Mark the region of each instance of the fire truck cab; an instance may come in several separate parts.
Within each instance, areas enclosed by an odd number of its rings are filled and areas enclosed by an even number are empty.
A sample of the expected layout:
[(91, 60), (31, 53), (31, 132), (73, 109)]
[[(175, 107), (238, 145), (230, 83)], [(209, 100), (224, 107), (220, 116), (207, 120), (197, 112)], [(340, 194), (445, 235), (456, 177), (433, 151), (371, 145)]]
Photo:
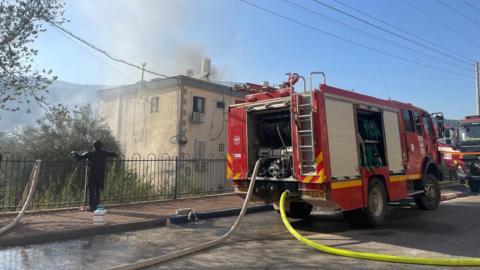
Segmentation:
[[(289, 79), (277, 88), (265, 85), (245, 84), (242, 89), (249, 91), (244, 103), (231, 105), (228, 114), (228, 158), (227, 177), (232, 181), (237, 193), (245, 195), (251, 178), (255, 161), (261, 160), (261, 167), (258, 173), (254, 193), (255, 199), (276, 205), (282, 192), (289, 189), (291, 195), (287, 204), (286, 213), (293, 218), (308, 218), (313, 206), (342, 210), (346, 220), (354, 224), (381, 225), (384, 221), (388, 202), (397, 201), (412, 196), (420, 208), (430, 210), (438, 207), (440, 200), (440, 189), (437, 181), (442, 179), (435, 124), (441, 132), (443, 127), (443, 115), (437, 114), (435, 123), (427, 112), (410, 104), (389, 100), (385, 100), (329, 86), (325, 82), (325, 75), (321, 72), (311, 72), (310, 77), (310, 91), (306, 89), (305, 79), (297, 74), (289, 74)], [(318, 89), (313, 89), (312, 80), (315, 75), (322, 75), (324, 80)], [(298, 94), (293, 87), (297, 81), (303, 81), (304, 90)]]
[(457, 130), (456, 139), (451, 144), (454, 150), (450, 153), (452, 157), (454, 164), (458, 166), (457, 170), (458, 177), (461, 183), (467, 181), (472, 192), (479, 192), (480, 186), (480, 115), (474, 116), (467, 116), (461, 121)]

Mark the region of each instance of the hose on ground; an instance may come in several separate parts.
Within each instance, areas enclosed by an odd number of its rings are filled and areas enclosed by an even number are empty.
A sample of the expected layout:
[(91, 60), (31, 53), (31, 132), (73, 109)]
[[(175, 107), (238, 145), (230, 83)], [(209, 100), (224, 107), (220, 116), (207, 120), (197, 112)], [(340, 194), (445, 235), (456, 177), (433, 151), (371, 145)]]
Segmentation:
[(428, 258), (422, 257), (400, 256), (389, 255), (373, 253), (351, 251), (349, 250), (335, 248), (320, 244), (309, 239), (303, 236), (294, 229), (289, 222), (285, 210), (285, 202), (289, 193), (288, 191), (284, 191), (281, 196), (280, 201), (280, 208), (281, 218), (288, 231), (298, 240), (306, 245), (326, 253), (346, 257), (378, 261), (398, 263), (426, 265), (447, 266), (480, 266), (480, 258)]
[(140, 269), (155, 265), (162, 263), (207, 249), (217, 245), (227, 240), (236, 230), (241, 221), (245, 214), (248, 207), (247, 206), (253, 192), (256, 179), (261, 162), (260, 159), (256, 161), (254, 169), (249, 187), (239, 215), (233, 225), (229, 230), (229, 231), (219, 238), (202, 244), (184, 249), (168, 254), (144, 260), (139, 261), (131, 264), (126, 264), (117, 266), (109, 269), (112, 270), (129, 270)]
[(25, 189), (29, 189), (28, 194), (22, 207), (20, 211), (16, 217), (8, 224), (2, 228), (0, 230), (0, 235), (6, 232), (15, 226), (20, 220), (23, 216), (33, 196), (37, 183), (40, 170), (41, 162), (40, 160), (36, 160), (34, 164), (33, 168), (28, 181), (26, 185)]

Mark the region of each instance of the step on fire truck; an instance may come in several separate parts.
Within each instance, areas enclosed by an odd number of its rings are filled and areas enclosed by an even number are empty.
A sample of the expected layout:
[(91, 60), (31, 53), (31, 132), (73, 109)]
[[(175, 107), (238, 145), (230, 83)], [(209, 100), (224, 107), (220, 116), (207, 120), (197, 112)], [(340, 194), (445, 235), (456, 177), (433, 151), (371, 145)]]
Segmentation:
[[(342, 210), (346, 220), (357, 225), (362, 224), (376, 226), (384, 223), (387, 207), (386, 203), (403, 199), (410, 196), (414, 198), (419, 208), (428, 210), (437, 208), (440, 201), (440, 190), (438, 182), (443, 177), (439, 168), (440, 157), (437, 147), (436, 129), (441, 133), (443, 129), (443, 114), (435, 114), (435, 127), (430, 114), (414, 105), (391, 100), (384, 100), (328, 86), (325, 82), (325, 75), (321, 72), (311, 72), (310, 77), (310, 91), (306, 89), (305, 78), (294, 73), (289, 73), (289, 79), (278, 87), (270, 87), (267, 82), (262, 85), (248, 83), (234, 88), (250, 92), (243, 103), (230, 105), (228, 115), (228, 129), (227, 178), (231, 180), (238, 194), (245, 194), (248, 188), (254, 165), (258, 159), (262, 161), (254, 191), (254, 199), (278, 205), (279, 196), (285, 190), (291, 191), (286, 211), (290, 218), (308, 218), (313, 206)], [(322, 75), (323, 81), (318, 90), (312, 87), (313, 75)], [(294, 84), (303, 80), (303, 93), (294, 92)]]

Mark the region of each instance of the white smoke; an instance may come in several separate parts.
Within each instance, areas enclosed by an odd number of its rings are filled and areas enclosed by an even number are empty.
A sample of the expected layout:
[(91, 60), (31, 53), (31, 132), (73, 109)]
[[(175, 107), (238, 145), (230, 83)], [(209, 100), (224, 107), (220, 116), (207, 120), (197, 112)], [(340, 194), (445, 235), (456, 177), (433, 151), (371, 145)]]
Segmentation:
[[(197, 9), (192, 7), (192, 2), (182, 1), (169, 1), (147, 0), (136, 1), (126, 0), (105, 0), (101, 1), (78, 1), (72, 3), (72, 7), (85, 18), (89, 25), (95, 25), (94, 38), (99, 42), (98, 46), (120, 57), (139, 65), (147, 61), (147, 69), (172, 76), (186, 73), (186, 69), (194, 69), (195, 73), (200, 72), (201, 61), (202, 57), (208, 57), (205, 44), (198, 43), (188, 35), (202, 24), (202, 20), (205, 20), (204, 14)], [(120, 70), (139, 81), (141, 71), (116, 65)], [(104, 82), (98, 83), (112, 84), (113, 78), (119, 79), (118, 74), (114, 74), (115, 70), (107, 69), (108, 74)], [(215, 59), (213, 59), (212, 76), (218, 78), (219, 72), (215, 65)], [(146, 73), (146, 79), (156, 77)]]

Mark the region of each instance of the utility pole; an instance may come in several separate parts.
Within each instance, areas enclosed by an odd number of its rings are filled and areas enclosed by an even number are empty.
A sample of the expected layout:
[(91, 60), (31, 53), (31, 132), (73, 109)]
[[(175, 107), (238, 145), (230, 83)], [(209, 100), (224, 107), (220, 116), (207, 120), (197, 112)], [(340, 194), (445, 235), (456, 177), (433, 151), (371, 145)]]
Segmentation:
[(477, 115), (480, 115), (480, 73), (479, 62), (475, 62), (475, 69), (476, 85), (476, 89), (477, 107)]

